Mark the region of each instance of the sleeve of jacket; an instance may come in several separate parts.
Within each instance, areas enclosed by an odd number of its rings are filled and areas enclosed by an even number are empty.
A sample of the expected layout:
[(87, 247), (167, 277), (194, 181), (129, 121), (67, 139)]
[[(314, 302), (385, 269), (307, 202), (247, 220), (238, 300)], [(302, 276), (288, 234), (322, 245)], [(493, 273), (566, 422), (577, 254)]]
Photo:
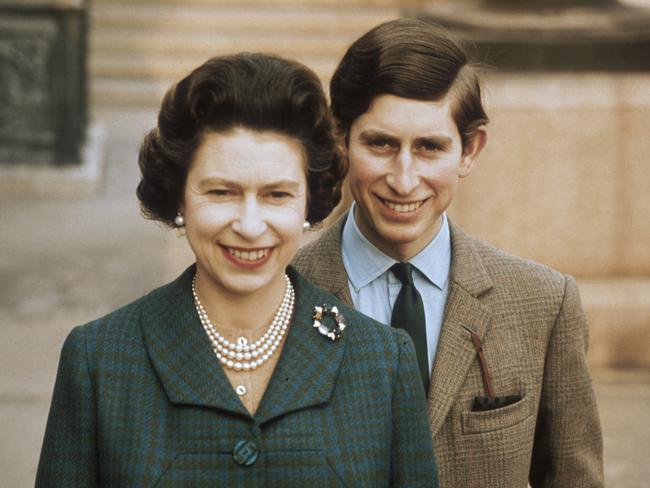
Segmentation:
[(97, 487), (97, 461), (96, 424), (93, 388), (91, 382), (87, 358), (84, 329), (79, 326), (69, 334), (62, 349), (50, 411), (40, 457), (36, 480), (36, 487)]
[(399, 358), (393, 385), (393, 396), (392, 400), (393, 422), (391, 460), (391, 487), (438, 487), (437, 469), (427, 417), (424, 390), (421, 383), (414, 346), (410, 338), (404, 331), (393, 329), (397, 336), (399, 347)]
[(571, 276), (565, 279), (565, 294), (548, 345), (530, 475), (530, 482), (533, 488), (563, 486), (596, 488), (604, 486), (603, 475), (602, 436), (595, 398), (586, 358), (588, 335), (586, 320), (580, 302), (577, 284)]

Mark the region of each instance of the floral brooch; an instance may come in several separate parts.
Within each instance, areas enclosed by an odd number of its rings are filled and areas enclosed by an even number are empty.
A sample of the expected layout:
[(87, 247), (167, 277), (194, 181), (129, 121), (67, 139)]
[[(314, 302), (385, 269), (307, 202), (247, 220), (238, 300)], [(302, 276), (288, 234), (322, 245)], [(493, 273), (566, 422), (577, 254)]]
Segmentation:
[[(345, 329), (346, 325), (343, 320), (343, 316), (339, 312), (337, 306), (331, 306), (328, 304), (322, 304), (324, 305), (314, 307), (313, 317), (314, 321), (312, 326), (317, 329), (320, 334), (329, 338), (334, 342), (342, 337), (342, 333)], [(333, 326), (326, 325), (326, 322), (334, 322)]]

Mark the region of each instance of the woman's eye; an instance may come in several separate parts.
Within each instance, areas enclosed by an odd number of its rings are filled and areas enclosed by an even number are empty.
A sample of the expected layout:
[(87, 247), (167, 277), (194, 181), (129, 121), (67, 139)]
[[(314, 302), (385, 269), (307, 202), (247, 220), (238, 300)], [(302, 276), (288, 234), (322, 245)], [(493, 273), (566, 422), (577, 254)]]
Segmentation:
[(211, 189), (209, 193), (216, 196), (220, 197), (232, 195), (233, 191), (229, 189)]
[(273, 199), (277, 200), (289, 198), (291, 196), (290, 193), (283, 191), (273, 191), (269, 193), (269, 196)]

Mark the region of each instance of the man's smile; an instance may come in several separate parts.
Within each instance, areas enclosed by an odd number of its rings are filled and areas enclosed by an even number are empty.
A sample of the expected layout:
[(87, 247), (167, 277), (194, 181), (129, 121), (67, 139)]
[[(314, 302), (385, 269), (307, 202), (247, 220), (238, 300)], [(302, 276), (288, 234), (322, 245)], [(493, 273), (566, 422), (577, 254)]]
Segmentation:
[(381, 202), (389, 209), (398, 213), (404, 213), (402, 214), (411, 213), (417, 211), (428, 199), (421, 200), (409, 202), (397, 202), (378, 197)]

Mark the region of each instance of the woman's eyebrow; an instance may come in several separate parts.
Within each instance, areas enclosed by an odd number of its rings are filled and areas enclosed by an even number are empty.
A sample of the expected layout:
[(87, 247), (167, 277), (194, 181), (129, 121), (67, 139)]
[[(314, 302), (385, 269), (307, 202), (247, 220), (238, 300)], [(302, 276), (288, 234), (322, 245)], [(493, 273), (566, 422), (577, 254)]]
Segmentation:
[(199, 188), (202, 188), (212, 186), (221, 185), (230, 187), (239, 185), (236, 181), (221, 177), (212, 176), (208, 176), (201, 179), (197, 184)]

